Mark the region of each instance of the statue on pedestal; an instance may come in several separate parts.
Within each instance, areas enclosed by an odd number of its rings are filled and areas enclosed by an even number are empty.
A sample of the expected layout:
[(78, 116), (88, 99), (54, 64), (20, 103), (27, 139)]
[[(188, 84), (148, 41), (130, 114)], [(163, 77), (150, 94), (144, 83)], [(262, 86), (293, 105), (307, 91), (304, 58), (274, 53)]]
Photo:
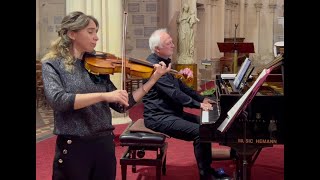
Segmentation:
[(193, 64), (194, 62), (193, 58), (194, 52), (194, 33), (193, 26), (196, 22), (200, 21), (199, 20), (196, 16), (194, 11), (190, 11), (190, 9), (189, 5), (185, 3), (186, 4), (183, 4), (182, 12), (180, 14), (178, 20), (177, 18), (178, 28), (178, 63), (181, 64)]

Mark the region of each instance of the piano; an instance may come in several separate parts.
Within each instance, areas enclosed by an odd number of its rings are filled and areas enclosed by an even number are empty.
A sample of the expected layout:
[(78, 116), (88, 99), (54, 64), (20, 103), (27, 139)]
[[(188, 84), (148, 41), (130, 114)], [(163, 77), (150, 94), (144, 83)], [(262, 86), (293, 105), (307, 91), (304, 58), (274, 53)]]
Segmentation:
[[(284, 112), (283, 70), (281, 74), (271, 74), (268, 75), (263, 85), (259, 88), (258, 92), (246, 108), (244, 113), (241, 114), (236, 118), (225, 132), (218, 131), (218, 128), (227, 117), (227, 113), (233, 106), (249, 88), (253, 83), (257, 75), (252, 75), (252, 80), (245, 83), (242, 89), (235, 89), (232, 82), (232, 79), (222, 79), (220, 75), (216, 75), (216, 82), (215, 80), (216, 90), (215, 95), (211, 97), (217, 102), (213, 106), (213, 110), (205, 112), (204, 110), (201, 115), (200, 136), (200, 140), (204, 142), (218, 142), (219, 144), (231, 147), (236, 152), (237, 158), (236, 171), (237, 179), (245, 180), (250, 178), (251, 167), (264, 147), (271, 147), (275, 144), (284, 144)], [(278, 61), (270, 64), (278, 67), (283, 66), (283, 61), (275, 60)]]

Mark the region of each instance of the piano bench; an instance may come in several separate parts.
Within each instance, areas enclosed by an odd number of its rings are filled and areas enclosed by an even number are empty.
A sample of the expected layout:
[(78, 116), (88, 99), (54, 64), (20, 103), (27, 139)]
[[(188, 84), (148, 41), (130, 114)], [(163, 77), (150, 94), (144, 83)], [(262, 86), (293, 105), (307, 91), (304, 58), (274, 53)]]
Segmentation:
[[(167, 174), (166, 173), (166, 154), (168, 145), (165, 141), (167, 136), (164, 134), (154, 132), (151, 130), (146, 128), (144, 125), (143, 119), (140, 119), (134, 123), (128, 130), (121, 134), (119, 138), (121, 146), (128, 146), (120, 159), (121, 171), (122, 176), (122, 180), (126, 180), (127, 165), (132, 165), (132, 172), (136, 173), (136, 165), (151, 166), (156, 166), (156, 179), (159, 180), (161, 179), (161, 170), (163, 175)], [(152, 158), (149, 156), (145, 158), (146, 151), (155, 151), (157, 156), (151, 156), (155, 158)]]

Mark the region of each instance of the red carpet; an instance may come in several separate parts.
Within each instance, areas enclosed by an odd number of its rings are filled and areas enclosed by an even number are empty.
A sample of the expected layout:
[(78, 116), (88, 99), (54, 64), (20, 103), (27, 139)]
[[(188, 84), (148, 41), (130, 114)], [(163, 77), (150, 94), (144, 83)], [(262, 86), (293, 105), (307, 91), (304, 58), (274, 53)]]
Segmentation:
[[(186, 180), (194, 180), (198, 179), (197, 169), (193, 152), (192, 142), (187, 142), (175, 139), (168, 139), (167, 166), (167, 175), (162, 177), (165, 180), (174, 180), (182, 178)], [(277, 145), (271, 148), (267, 148), (263, 149), (256, 161), (252, 169), (252, 180), (284, 180), (283, 145)], [(54, 146), (56, 137), (52, 137), (36, 144), (36, 180), (51, 180), (52, 168), (52, 162), (54, 154)], [(141, 166), (137, 166), (137, 173), (131, 173), (131, 166), (128, 166), (127, 174), (128, 180), (148, 180), (155, 179), (155, 167)], [(222, 167), (230, 176), (234, 167), (231, 161), (220, 161), (218, 162), (213, 162), (213, 167)], [(124, 151), (123, 147), (117, 145), (116, 150), (116, 154), (118, 162), (117, 169), (117, 180), (121, 180), (121, 173), (119, 159), (122, 155)], [(117, 125), (115, 131), (114, 131), (116, 135), (120, 135), (124, 131), (128, 124), (123, 125)], [(154, 154), (146, 154), (148, 157)], [(116, 142), (119, 143), (118, 138), (116, 138)], [(217, 144), (213, 144), (213, 146), (218, 146)]]

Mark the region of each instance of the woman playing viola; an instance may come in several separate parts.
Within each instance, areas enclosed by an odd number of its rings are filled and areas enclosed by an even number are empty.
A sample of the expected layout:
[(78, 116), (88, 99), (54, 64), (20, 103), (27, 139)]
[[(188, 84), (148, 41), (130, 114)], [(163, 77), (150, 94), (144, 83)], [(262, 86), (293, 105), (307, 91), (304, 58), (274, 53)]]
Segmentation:
[(97, 34), (99, 27), (98, 21), (93, 17), (80, 12), (72, 12), (64, 17), (61, 23), (61, 28), (58, 32), (59, 37), (52, 45), (50, 51), (42, 58), (42, 69), (45, 95), (48, 102), (54, 111), (54, 134), (57, 135), (52, 179), (93, 180), (114, 180), (116, 175), (116, 164), (114, 139), (112, 121), (111, 108), (118, 112), (125, 112), (125, 110), (130, 108), (144, 96), (161, 76), (170, 71), (171, 65), (167, 66), (162, 62), (153, 66), (156, 69), (148, 81), (130, 95), (124, 90), (117, 90), (108, 75), (94, 75), (90, 73), (84, 68), (83, 55), (87, 52), (93, 52), (98, 40)]

